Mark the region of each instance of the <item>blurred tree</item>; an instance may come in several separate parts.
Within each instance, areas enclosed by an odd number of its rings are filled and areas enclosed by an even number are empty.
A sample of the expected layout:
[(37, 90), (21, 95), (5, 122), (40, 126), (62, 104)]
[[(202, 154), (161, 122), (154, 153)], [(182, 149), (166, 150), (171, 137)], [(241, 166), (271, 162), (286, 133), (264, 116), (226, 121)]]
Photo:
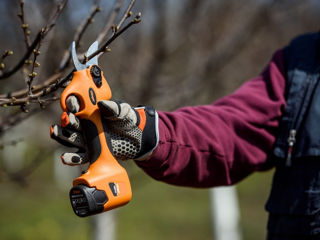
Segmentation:
[[(233, 91), (247, 79), (256, 75), (261, 71), (274, 51), (288, 43), (291, 38), (300, 33), (318, 30), (320, 5), (318, 1), (273, 0), (209, 0), (205, 1), (191, 0), (142, 0), (136, 2), (132, 10), (135, 13), (122, 24), (122, 29), (133, 20), (138, 12), (142, 12), (142, 23), (118, 37), (112, 45), (112, 52), (104, 55), (99, 60), (113, 91), (114, 98), (123, 99), (134, 105), (141, 104), (152, 105), (161, 110), (172, 110), (185, 105), (207, 104)], [(115, 27), (121, 22), (132, 1), (127, 0), (97, 1), (76, 0), (50, 1), (31, 0), (25, 2), (19, 1), (1, 0), (0, 5), (0, 50), (0, 82), (1, 86), (0, 101), (0, 127), (1, 147), (19, 143), (22, 138), (39, 150), (38, 154), (29, 154), (19, 169), (12, 172), (1, 162), (0, 181), (4, 182), (13, 180), (26, 184), (26, 178), (46, 158), (42, 156), (45, 151), (49, 156), (57, 146), (49, 141), (46, 130), (52, 119), (58, 119), (61, 112), (58, 102), (59, 94), (68, 81), (69, 74), (73, 68), (70, 62), (69, 48), (72, 41), (76, 40), (79, 52), (85, 51), (94, 40), (98, 39), (101, 46), (115, 34), (119, 33)], [(129, 169), (134, 176), (135, 169)], [(18, 130), (13, 134), (13, 126)]]

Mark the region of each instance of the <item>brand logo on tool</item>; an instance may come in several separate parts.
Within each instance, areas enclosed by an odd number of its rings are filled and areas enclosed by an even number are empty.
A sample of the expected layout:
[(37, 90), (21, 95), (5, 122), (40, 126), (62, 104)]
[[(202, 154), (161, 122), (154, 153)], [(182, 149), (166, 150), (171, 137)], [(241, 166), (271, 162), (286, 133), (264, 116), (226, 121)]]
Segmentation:
[(96, 105), (96, 96), (94, 90), (91, 88), (89, 88), (89, 96), (90, 100), (93, 105)]

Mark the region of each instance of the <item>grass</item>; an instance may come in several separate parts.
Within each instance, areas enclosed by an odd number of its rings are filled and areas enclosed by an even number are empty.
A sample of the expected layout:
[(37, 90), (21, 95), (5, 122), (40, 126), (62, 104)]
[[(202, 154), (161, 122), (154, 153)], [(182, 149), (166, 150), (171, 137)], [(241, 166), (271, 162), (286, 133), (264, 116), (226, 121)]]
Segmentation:
[(263, 209), (268, 197), (270, 191), (273, 173), (273, 171), (267, 171), (269, 172), (256, 173), (246, 179), (239, 184), (238, 185), (238, 193), (240, 205), (241, 217), (241, 224), (243, 232), (243, 239), (246, 240), (265, 239), (266, 233), (267, 216), (267, 212)]
[(6, 240), (43, 239), (41, 240), (74, 239), (81, 240), (90, 239), (90, 227), (88, 219), (81, 219), (75, 217), (70, 206), (67, 193), (59, 189), (54, 183), (52, 179), (52, 159), (44, 162), (28, 179), (28, 186), (23, 187), (9, 181), (1, 182), (0, 187), (0, 202), (1, 206), (0, 225), (0, 239)]
[(142, 172), (137, 177), (133, 183), (133, 199), (129, 205), (119, 210), (118, 225), (118, 240), (133, 239), (151, 239), (156, 240), (165, 239), (169, 240), (180, 239), (188, 240), (197, 239), (212, 239), (211, 228), (209, 202), (207, 190), (197, 190), (172, 186), (152, 180)]
[[(118, 240), (127, 240), (142, 239), (155, 240), (162, 239), (171, 240), (182, 239), (186, 240), (213, 239), (212, 234), (208, 190), (177, 187), (158, 182), (153, 180), (135, 167), (130, 165), (130, 169), (136, 169), (132, 178), (133, 198), (128, 205), (117, 210), (116, 236)], [(0, 202), (1, 206), (0, 225), (0, 239), (7, 240), (16, 239), (20, 240), (29, 239), (39, 240), (74, 239), (80, 240), (91, 239), (91, 218), (80, 218), (75, 216), (70, 205), (67, 191), (60, 190), (53, 181), (52, 166), (52, 159), (45, 161), (29, 178), (29, 186), (21, 187), (11, 182), (0, 182)], [(241, 224), (243, 232), (244, 240), (264, 239), (267, 215), (264, 209), (264, 204), (267, 198), (270, 187), (272, 172), (258, 173), (251, 176), (238, 185), (238, 190), (241, 209)]]

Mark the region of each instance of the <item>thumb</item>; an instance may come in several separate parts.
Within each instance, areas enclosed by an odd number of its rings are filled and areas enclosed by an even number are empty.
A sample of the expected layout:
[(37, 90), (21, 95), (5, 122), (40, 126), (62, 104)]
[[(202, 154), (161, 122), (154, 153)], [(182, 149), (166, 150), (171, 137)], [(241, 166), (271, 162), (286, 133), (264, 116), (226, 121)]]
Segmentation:
[(98, 104), (99, 109), (102, 115), (103, 116), (108, 119), (112, 120), (113, 119), (115, 120), (119, 115), (121, 111), (120, 105), (118, 102), (114, 101), (102, 100), (103, 101), (99, 101)]
[(111, 101), (103, 100), (98, 102), (98, 106), (101, 113), (106, 119), (111, 120), (129, 120), (133, 122), (135, 125), (137, 122), (137, 114), (135, 110), (127, 103), (123, 103), (116, 101)]

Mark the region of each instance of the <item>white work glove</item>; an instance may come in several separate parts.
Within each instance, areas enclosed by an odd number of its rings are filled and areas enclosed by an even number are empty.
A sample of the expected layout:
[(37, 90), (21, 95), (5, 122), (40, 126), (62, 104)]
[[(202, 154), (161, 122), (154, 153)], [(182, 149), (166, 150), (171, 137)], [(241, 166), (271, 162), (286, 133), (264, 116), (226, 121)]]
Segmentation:
[[(109, 101), (105, 100), (97, 103), (105, 125), (110, 149), (112, 153), (117, 160), (126, 160), (130, 159), (139, 160), (145, 160), (154, 150), (157, 147), (159, 139), (158, 128), (158, 113), (151, 107), (143, 107), (133, 108), (127, 103), (122, 103), (114, 101)], [(83, 132), (85, 126), (72, 112), (77, 112), (79, 109), (78, 103), (72, 99), (67, 100), (67, 106), (70, 112), (64, 117), (68, 119), (67, 123), (63, 123), (63, 128), (59, 125), (52, 125), (50, 132), (51, 137), (65, 146), (78, 148), (78, 152), (70, 152), (62, 154), (61, 158), (64, 163), (70, 165), (76, 165), (85, 163), (89, 161), (88, 152), (88, 141), (84, 136)]]

